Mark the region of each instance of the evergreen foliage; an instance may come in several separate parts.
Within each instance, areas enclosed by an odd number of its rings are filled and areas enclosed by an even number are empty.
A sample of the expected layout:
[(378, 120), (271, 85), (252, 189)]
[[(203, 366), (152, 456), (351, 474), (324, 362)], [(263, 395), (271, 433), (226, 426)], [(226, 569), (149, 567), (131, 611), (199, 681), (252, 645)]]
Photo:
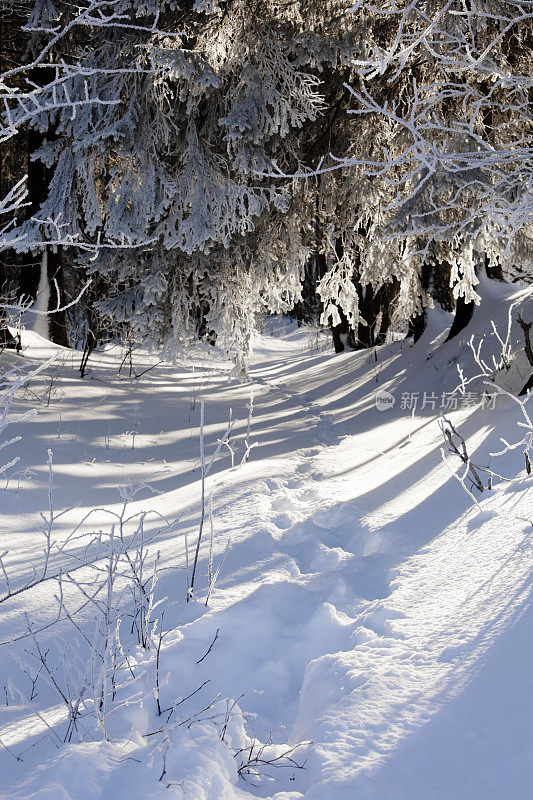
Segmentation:
[[(57, 251), (72, 294), (91, 276), (89, 328), (109, 327), (119, 335), (160, 347), (170, 356), (192, 336), (207, 335), (233, 351), (243, 372), (258, 312), (290, 310), (303, 299), (320, 310), (322, 323), (349, 328), (354, 345), (382, 342), (389, 330), (407, 334), (410, 321), (436, 300), (445, 306), (476, 302), (477, 267), (502, 264), (509, 278), (530, 273), (531, 159), (531, 117), (528, 103), (531, 19), (529, 4), (510, 0), (490, 0), (479, 9), (457, 0), (419, 0), (398, 4), (328, 0), (248, 3), (244, 0), (88, 0), (80, 7), (58, 0), (2, 1), (2, 21), (21, 34), (9, 58), (2, 57), (0, 136), (8, 153), (25, 137), (29, 164), (42, 164), (39, 190), (28, 183), (30, 197), (39, 197), (38, 209), (15, 208), (13, 223), (2, 228), (3, 253)], [(21, 165), (12, 160), (11, 186), (20, 178)]]

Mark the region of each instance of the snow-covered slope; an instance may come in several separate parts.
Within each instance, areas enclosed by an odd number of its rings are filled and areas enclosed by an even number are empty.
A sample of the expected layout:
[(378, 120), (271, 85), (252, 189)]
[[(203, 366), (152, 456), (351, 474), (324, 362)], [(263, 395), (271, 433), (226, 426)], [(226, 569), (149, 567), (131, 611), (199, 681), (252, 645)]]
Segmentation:
[[(337, 355), (312, 350), (308, 332), (289, 327), (258, 338), (248, 385), (229, 380), (230, 365), (204, 349), (175, 368), (159, 363), (136, 379), (116, 374), (121, 355), (112, 350), (92, 357), (92, 370), (83, 382), (75, 375), (72, 353), (61, 351), (58, 362), (30, 385), (17, 411), (41, 400), (37, 417), (9, 429), (24, 436), (2, 500), (1, 548), (12, 584), (20, 586), (42, 559), (38, 512), (47, 506), (47, 449), (53, 450), (54, 500), (57, 510), (79, 504), (58, 520), (54, 535), (61, 542), (92, 507), (120, 509), (117, 487), (143, 479), (157, 494), (139, 493), (131, 510), (151, 509), (180, 521), (155, 541), (163, 567), (156, 592), (165, 609), (165, 637), (161, 646), (162, 704), (175, 708), (167, 725), (156, 712), (153, 688), (155, 652), (137, 653), (136, 688), (146, 699), (117, 711), (106, 743), (93, 731), (80, 743), (61, 744), (67, 712), (43, 678), (37, 681), (37, 696), (30, 702), (28, 625), (43, 629), (56, 615), (57, 584), (48, 581), (1, 604), (0, 686), (1, 797), (75, 800), (167, 797), (218, 800), (258, 797), (294, 800), (523, 800), (530, 796), (533, 777), (532, 614), (530, 604), (532, 558), (533, 502), (521, 452), (511, 452), (497, 460), (496, 471), (513, 480), (497, 482), (473, 504), (441, 458), (442, 437), (438, 421), (443, 392), (451, 392), (458, 383), (457, 363), (469, 377), (477, 370), (465, 338), (445, 343), (447, 318), (435, 314), (419, 343), (397, 342), (374, 351)], [(194, 544), (200, 515), (199, 402), (205, 403), (207, 454), (210, 458), (231, 414), (238, 421), (229, 440), (235, 456), (224, 446), (207, 480), (207, 496), (212, 495), (214, 566), (222, 565), (209, 605), (205, 606), (209, 537), (201, 548), (195, 602), (186, 603), (185, 538)], [(519, 409), (510, 400), (500, 399), (494, 409), (482, 407), (480, 381), (447, 414), (465, 437), (475, 461), (484, 466), (502, 437), (511, 442), (522, 438)], [(488, 281), (468, 335), (491, 334), (490, 319), (506, 328), (509, 290)], [(59, 654), (75, 637), (73, 626), (62, 620), (38, 634), (64, 673)], [(236, 777), (254, 738), (267, 747), (257, 776)], [(45, 358), (54, 350), (35, 334), (27, 334), (24, 363)], [(55, 553), (53, 569), (71, 569), (72, 549)], [(250, 458), (243, 465), (248, 411), (253, 391)], [(156, 361), (139, 354), (134, 365), (138, 375)], [(392, 393), (396, 403), (376, 404), (377, 391)], [(494, 336), (487, 337), (486, 352), (498, 347)], [(159, 526), (151, 516), (146, 528)]]

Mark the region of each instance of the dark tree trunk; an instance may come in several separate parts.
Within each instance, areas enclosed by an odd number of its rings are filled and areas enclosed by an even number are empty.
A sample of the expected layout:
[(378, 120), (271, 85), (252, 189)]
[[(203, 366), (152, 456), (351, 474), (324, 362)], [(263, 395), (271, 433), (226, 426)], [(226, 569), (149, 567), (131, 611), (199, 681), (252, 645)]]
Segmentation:
[[(40, 161), (32, 161), (31, 154), (43, 144), (44, 138), (40, 132), (28, 129), (26, 136), (27, 160), (27, 182), (28, 194), (27, 199), (28, 205), (26, 211), (28, 219), (38, 214), (42, 203), (45, 199), (48, 182), (45, 167)], [(20, 296), (25, 300), (29, 298), (35, 301), (40, 280), (42, 257), (42, 250), (28, 254), (27, 262), (20, 272), (19, 285)]]
[(354, 332), (350, 326), (346, 317), (342, 310), (339, 308), (338, 310), (341, 320), (340, 324), (331, 327), (335, 352), (338, 353), (348, 350), (354, 350), (356, 346)]
[(210, 345), (215, 346), (217, 341), (217, 333), (209, 327), (207, 320), (207, 316), (209, 312), (209, 302), (202, 298), (196, 308), (197, 320), (197, 335), (200, 340), (207, 340)]
[[(530, 334), (533, 323), (528, 323), (524, 321), (521, 313), (518, 314), (517, 321), (523, 331), (524, 339), (524, 350), (531, 368), (533, 368), (533, 347), (531, 341)], [(519, 397), (526, 394), (533, 389), (533, 374), (532, 374), (520, 392)]]
[(317, 180), (317, 191), (315, 201), (314, 242), (314, 251), (308, 260), (304, 268), (304, 276), (302, 284), (302, 299), (294, 307), (294, 313), (299, 325), (303, 322), (316, 323), (322, 313), (323, 305), (317, 291), (317, 285), (327, 272), (327, 257), (322, 251), (322, 242), (323, 234), (319, 218), (320, 196), (320, 176)]
[[(332, 327), (332, 335), (336, 354), (348, 350), (352, 350), (356, 348), (356, 344), (355, 333), (351, 327), (345, 314), (339, 306), (338, 311), (341, 322), (337, 325)], [(338, 237), (335, 242), (336, 257), (340, 260), (343, 258), (344, 253), (342, 240)], [(326, 257), (323, 255), (324, 263), (324, 273), (327, 267)]]
[(400, 282), (395, 278), (378, 289), (381, 314), (381, 324), (376, 332), (377, 340), (376, 344), (382, 344), (386, 341), (386, 337), (391, 327), (392, 315), (393, 306), (398, 296), (400, 288)]
[(369, 285), (362, 287), (358, 284), (359, 305), (360, 313), (364, 320), (358, 324), (357, 337), (357, 349), (362, 349), (372, 347), (374, 343), (374, 332), (373, 327), (376, 319), (375, 312), (375, 293), (373, 287)]
[(421, 337), (426, 327), (427, 322), (426, 313), (425, 309), (418, 314), (410, 319), (409, 323), (408, 332), (408, 336), (413, 337), (413, 341), (416, 343)]
[(522, 389), (519, 394), (519, 396), (523, 396), (527, 394), (531, 391), (533, 390), (533, 373)]
[[(0, 73), (20, 64), (24, 42), (24, 36), (20, 32), (21, 21), (10, 4), (0, 3)], [(0, 195), (4, 198), (23, 173), (22, 164), (23, 155), (19, 134), (0, 145)], [(12, 266), (16, 257), (14, 251), (4, 250), (0, 254), (0, 302), (7, 303), (11, 300), (10, 289)], [(7, 326), (7, 316), (5, 308), (0, 308), (0, 348), (18, 348), (20, 342), (11, 333)]]
[[(15, 349), (19, 346), (17, 340), (12, 334), (7, 326), (6, 311), (4, 308), (0, 308), (0, 348), (6, 348)], [(0, 255), (0, 302), (5, 303), (9, 301), (9, 287), (8, 264), (5, 258), (6, 251)]]
[[(41, 274), (44, 250), (46, 250), (47, 278), (50, 289), (48, 311), (65, 305), (64, 273), (62, 262), (62, 250), (59, 246), (51, 247), (45, 245), (28, 258), (29, 262), (20, 270), (19, 291), (26, 299), (36, 300)], [(39, 131), (27, 129), (27, 148), (28, 198), (27, 219), (38, 214), (42, 204), (47, 197), (49, 183), (53, 173), (40, 160), (32, 160), (32, 154), (55, 136), (53, 130), (44, 135)], [(51, 312), (48, 318), (50, 339), (57, 344), (68, 347), (65, 311)], [(37, 68), (31, 71), (30, 79), (38, 85), (45, 85), (54, 74), (47, 68)]]
[(475, 306), (475, 302), (466, 303), (463, 297), (458, 297), (456, 302), (455, 316), (446, 340), (447, 342), (459, 334), (462, 330), (468, 326), (473, 316)]
[(358, 284), (359, 303), (360, 311), (365, 322), (359, 324), (357, 336), (357, 349), (369, 348), (384, 343), (391, 324), (391, 309), (399, 290), (399, 282), (395, 279), (381, 286), (376, 291), (370, 284), (363, 288)]
[(326, 271), (326, 259), (324, 255), (319, 253), (313, 253), (309, 259), (304, 269), (304, 277), (302, 285), (302, 300), (295, 304), (293, 313), (300, 325), (301, 322), (316, 323), (320, 317), (322, 310), (322, 303), (317, 293), (317, 285), (324, 275)]
[(452, 268), (450, 261), (440, 261), (436, 263), (426, 267), (422, 275), (422, 281), (424, 288), (428, 289), (436, 303), (445, 311), (454, 313), (454, 319), (446, 340), (446, 342), (458, 335), (471, 321), (475, 306), (473, 302), (465, 303), (464, 298), (460, 297), (455, 300), (450, 280)]

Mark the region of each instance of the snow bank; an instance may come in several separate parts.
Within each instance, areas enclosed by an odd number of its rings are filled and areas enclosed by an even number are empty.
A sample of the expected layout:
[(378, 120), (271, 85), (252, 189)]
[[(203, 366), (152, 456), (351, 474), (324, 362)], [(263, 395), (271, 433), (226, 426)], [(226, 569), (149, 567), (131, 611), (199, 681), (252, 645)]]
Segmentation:
[[(37, 418), (22, 425), (21, 464), (10, 478), (2, 510), (2, 543), (14, 581), (22, 581), (39, 561), (42, 544), (35, 527), (46, 500), (46, 450), (53, 448), (57, 508), (80, 504), (57, 523), (59, 539), (93, 506), (120, 507), (116, 486), (144, 479), (158, 494), (135, 497), (131, 509), (150, 508), (180, 521), (176, 529), (156, 540), (163, 566), (157, 596), (164, 601), (168, 635), (161, 649), (162, 701), (165, 707), (178, 703), (168, 724), (157, 715), (153, 693), (154, 653), (140, 654), (136, 685), (143, 697), (117, 714), (111, 741), (57, 742), (65, 725), (53, 694), (38, 680), (39, 696), (27, 703), (28, 684), (19, 664), (28, 640), (12, 641), (24, 633), (23, 611), (44, 625), (53, 613), (53, 590), (44, 584), (1, 605), (2, 661), (7, 703), (0, 708), (2, 797), (76, 800), (169, 797), (214, 800), (260, 797), (282, 800), (522, 800), (529, 795), (533, 772), (530, 741), (533, 700), (531, 670), (532, 487), (519, 450), (498, 458), (497, 471), (506, 477), (472, 502), (441, 457), (440, 405), (460, 384), (458, 366), (467, 379), (477, 370), (468, 338), (486, 336), (483, 353), (499, 355), (490, 320), (505, 329), (508, 304), (523, 296), (486, 282), (483, 301), (466, 335), (446, 343), (448, 319), (434, 315), (420, 342), (394, 342), (376, 351), (335, 355), (307, 349), (305, 331), (272, 329), (257, 340), (249, 385), (228, 381), (229, 366), (201, 350), (178, 368), (159, 364), (136, 381), (117, 376), (115, 353), (93, 355), (90, 375), (82, 383), (67, 361), (49, 405), (41, 401)], [(208, 536), (200, 551), (197, 602), (185, 603), (185, 536), (194, 544), (200, 512), (198, 433), (200, 399), (205, 402), (207, 452), (212, 454), (231, 414), (238, 422), (230, 439), (236, 466), (244, 453), (250, 392), (254, 394), (250, 461), (232, 469), (229, 449), (218, 458), (205, 488), (213, 498), (213, 564), (222, 567), (209, 603), (205, 606), (209, 553)], [(480, 378), (445, 412), (464, 437), (474, 462), (497, 467), (489, 453), (500, 448), (498, 438), (520, 439), (519, 411), (509, 398), (487, 406)], [(64, 622), (42, 634), (51, 647), (69, 641)], [(387, 392), (395, 401), (379, 409), (375, 392)], [(23, 358), (37, 357), (33, 338)], [(20, 409), (36, 398), (19, 399)]]

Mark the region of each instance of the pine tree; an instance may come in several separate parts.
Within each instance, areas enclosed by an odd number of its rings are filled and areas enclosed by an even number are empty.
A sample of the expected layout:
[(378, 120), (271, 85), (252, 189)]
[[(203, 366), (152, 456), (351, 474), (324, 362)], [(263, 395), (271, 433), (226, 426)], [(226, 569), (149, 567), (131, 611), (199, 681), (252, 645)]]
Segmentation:
[[(352, 87), (355, 113), (379, 132), (382, 144), (374, 151), (368, 150), (365, 162), (358, 153), (352, 162), (355, 170), (388, 182), (393, 189), (378, 239), (404, 241), (407, 259), (416, 265), (426, 289), (444, 304), (457, 303), (458, 319), (466, 308), (466, 320), (480, 299), (475, 290), (478, 270), (487, 267), (506, 276), (531, 274), (532, 151), (531, 146), (532, 120), (529, 100), (532, 26), (533, 15), (528, 4), (508, 0), (489, 0), (481, 5), (422, 0), (412, 3), (384, 3), (379, 7), (362, 0), (353, 6), (353, 13), (367, 24), (368, 35), (357, 61), (358, 77)], [(445, 279), (450, 285), (451, 299), (442, 291)]]
[(35, 198), (28, 218), (4, 233), (2, 247), (57, 256), (68, 269), (68, 283), (75, 291), (91, 276), (92, 305), (84, 324), (94, 339), (106, 324), (117, 334), (176, 352), (192, 336), (207, 336), (235, 352), (239, 369), (244, 370), (258, 312), (288, 311), (305, 296), (304, 314), (316, 313), (335, 330), (339, 345), (366, 346), (382, 343), (390, 333), (409, 333), (434, 299), (448, 307), (476, 304), (477, 265), (508, 268), (516, 254), (526, 255), (529, 247), (530, 153), (525, 137), (529, 123), (525, 46), (530, 14), (519, 2), (494, 0), (484, 10), (432, 0), (403, 6), (336, 0), (247, 3), (242, 0), (181, 2), (94, 0), (77, 9), (61, 0), (36, 0), (26, 11), (29, 46), (24, 62), (5, 71), (2, 79), (3, 137), (6, 141), (24, 130), (31, 139), (30, 196)]

